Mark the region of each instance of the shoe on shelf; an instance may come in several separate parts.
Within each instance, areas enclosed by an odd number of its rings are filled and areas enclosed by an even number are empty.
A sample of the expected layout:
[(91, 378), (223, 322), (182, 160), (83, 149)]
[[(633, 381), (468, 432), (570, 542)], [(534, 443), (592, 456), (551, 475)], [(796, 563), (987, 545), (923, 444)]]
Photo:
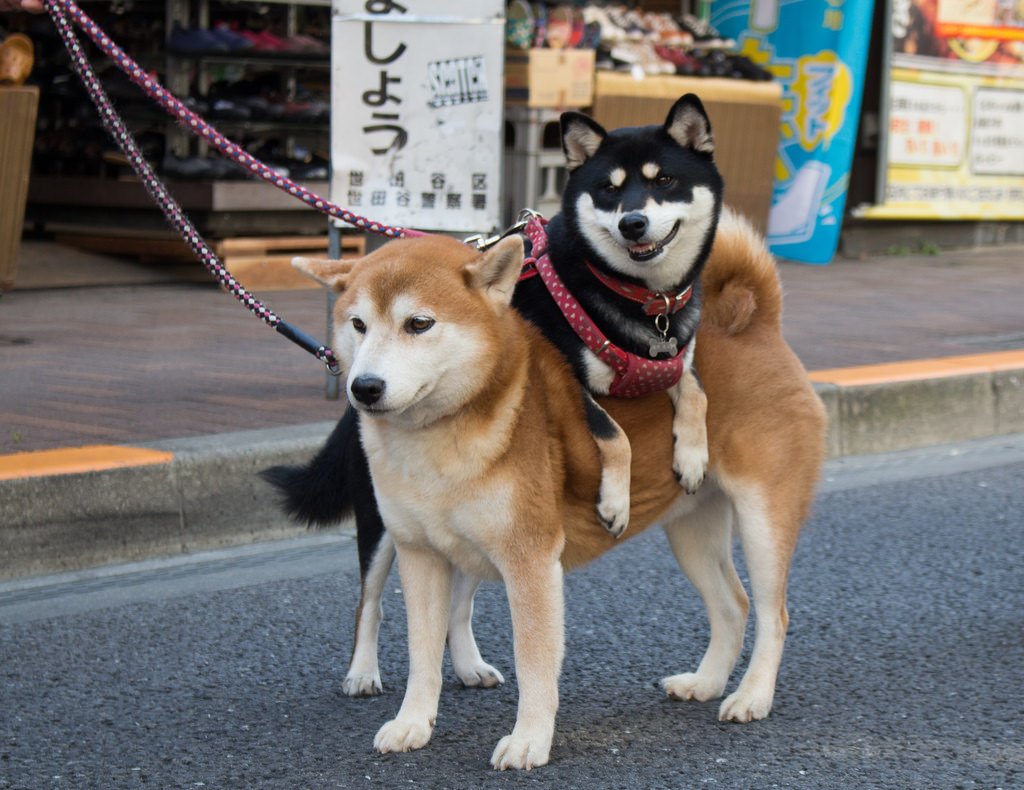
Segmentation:
[(183, 100), (183, 104), (190, 110), (198, 115), (203, 116), (208, 114), (210, 110), (210, 105), (208, 101), (198, 96), (188, 96)]
[(239, 121), (252, 120), (252, 111), (245, 105), (235, 101), (227, 99), (216, 99), (212, 101), (210, 108), (210, 116), (214, 118)]
[(771, 81), (773, 78), (771, 72), (756, 64), (746, 57), (741, 55), (732, 54), (727, 57), (735, 73), (744, 79), (755, 81)]
[(167, 177), (183, 180), (196, 180), (209, 179), (213, 170), (210, 160), (198, 157), (178, 157), (169, 153), (163, 160), (162, 171)]
[(239, 104), (250, 109), (252, 119), (257, 120), (277, 120), (283, 117), (284, 106), (280, 102), (275, 102), (261, 96), (250, 96), (237, 101)]
[(257, 32), (250, 30), (243, 30), (239, 33), (252, 43), (252, 51), (260, 53), (283, 53), (287, 48), (285, 40), (277, 36), (266, 30)]
[(660, 45), (656, 44), (654, 48), (658, 57), (673, 64), (675, 68), (676, 75), (683, 76), (690, 76), (698, 74), (700, 69), (700, 62), (692, 55), (680, 48), (664, 45)]
[(225, 41), (216, 35), (214, 31), (205, 29), (186, 29), (175, 26), (167, 40), (167, 50), (176, 54), (193, 55), (226, 53), (231, 50)]
[(329, 45), (311, 36), (299, 34), (284, 40), (285, 47), (287, 52), (301, 55), (318, 56), (326, 56), (330, 54), (330, 49)]
[(312, 163), (308, 164), (298, 164), (290, 167), (292, 179), (300, 181), (327, 180), (329, 177), (329, 169), (327, 165), (322, 163)]
[(213, 156), (205, 160), (209, 165), (209, 175), (206, 177), (216, 180), (245, 180), (248, 176), (248, 171), (237, 163), (229, 159), (219, 156)]
[(248, 38), (237, 32), (227, 27), (218, 25), (209, 31), (213, 36), (227, 47), (229, 52), (240, 54), (253, 49), (253, 43)]
[(285, 103), (283, 110), (283, 118), (297, 122), (315, 123), (325, 121), (329, 118), (330, 108), (329, 103), (322, 101), (293, 101)]
[(695, 46), (706, 48), (735, 48), (735, 41), (731, 39), (726, 39), (706, 20), (701, 19), (691, 14), (684, 14), (677, 19), (682, 29), (692, 35)]

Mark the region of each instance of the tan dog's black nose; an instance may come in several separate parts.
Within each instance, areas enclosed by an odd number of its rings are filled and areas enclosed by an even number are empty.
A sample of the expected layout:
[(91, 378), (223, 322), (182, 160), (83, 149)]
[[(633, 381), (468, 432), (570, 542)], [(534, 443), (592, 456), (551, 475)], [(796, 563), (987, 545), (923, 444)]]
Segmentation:
[(378, 377), (370, 375), (360, 375), (350, 383), (350, 390), (352, 395), (356, 400), (365, 405), (371, 405), (377, 402), (381, 397), (385, 390), (385, 381)]

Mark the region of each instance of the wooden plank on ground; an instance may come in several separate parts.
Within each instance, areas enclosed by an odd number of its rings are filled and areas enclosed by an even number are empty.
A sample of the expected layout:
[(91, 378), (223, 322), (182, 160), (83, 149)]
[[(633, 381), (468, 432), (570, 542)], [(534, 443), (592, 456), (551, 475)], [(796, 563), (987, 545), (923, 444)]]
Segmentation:
[[(309, 244), (310, 237), (303, 237), (302, 245), (272, 244), (260, 249), (253, 249), (258, 245), (252, 244), (237, 245), (234, 249), (245, 249), (244, 253), (223, 253), (222, 261), (235, 278), (246, 288), (256, 292), (263, 290), (317, 289), (323, 286), (291, 267), (291, 259), (297, 255), (313, 257), (327, 257), (327, 239), (311, 239), (320, 243), (315, 246)], [(361, 236), (347, 236), (342, 238), (342, 257), (356, 257), (363, 254), (365, 249), (365, 239)], [(244, 242), (269, 241), (273, 240), (245, 239)]]
[[(328, 236), (293, 236), (241, 237), (222, 239), (211, 242), (213, 250), (236, 279), (250, 290), (319, 288), (318, 284), (291, 268), (291, 259), (296, 256), (328, 257)], [(165, 234), (124, 234), (80, 232), (58, 234), (57, 242), (88, 252), (133, 258), (141, 262), (195, 262), (194, 255), (183, 241)], [(341, 244), (343, 257), (363, 255), (365, 248), (365, 237), (360, 235), (342, 235)]]
[(120, 236), (60, 233), (54, 237), (58, 243), (91, 252), (137, 258), (179, 260), (194, 260), (191, 251), (185, 243), (178, 238), (168, 238), (164, 236), (149, 238), (138, 236)]
[(327, 250), (327, 238), (320, 236), (286, 236), (284, 237), (244, 237), (223, 239), (215, 242), (215, 249), (219, 255), (241, 254), (285, 249), (289, 250), (318, 249)]
[(0, 148), (0, 292), (10, 289), (14, 282), (18, 248), (21, 240), (29, 176), (39, 92), (37, 87), (0, 87), (0, 140), (3, 144)]

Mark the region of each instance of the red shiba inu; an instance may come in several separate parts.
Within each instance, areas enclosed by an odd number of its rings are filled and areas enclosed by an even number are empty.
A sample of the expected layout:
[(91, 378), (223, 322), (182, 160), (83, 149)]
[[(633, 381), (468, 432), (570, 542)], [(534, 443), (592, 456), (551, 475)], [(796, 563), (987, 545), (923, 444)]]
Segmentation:
[[(472, 597), (480, 578), (501, 578), (508, 589), (520, 699), (516, 723), (490, 759), (498, 769), (536, 767), (548, 762), (558, 704), (558, 678), (564, 649), (562, 575), (621, 543), (604, 528), (594, 506), (602, 475), (601, 457), (587, 422), (587, 395), (564, 355), (510, 305), (523, 260), (522, 240), (513, 236), (482, 253), (447, 237), (398, 240), (358, 261), (299, 261), (297, 266), (338, 292), (336, 351), (344, 364), (351, 407), (324, 449), (305, 467), (270, 470), (267, 476), (289, 494), (292, 507), (313, 521), (335, 520), (355, 511), (364, 579), (355, 650), (345, 689), (351, 694), (380, 691), (375, 647), (384, 577), (397, 551), (409, 623), (410, 673), (402, 708), (373, 741), (380, 752), (414, 750), (429, 742), (436, 718), (446, 636), (456, 673), (468, 685), (495, 685), (502, 676), (481, 658), (471, 630)], [(733, 566), (731, 548), (735, 526), (746, 557), (757, 620), (753, 652), (744, 679), (720, 706), (720, 719), (745, 722), (769, 715), (787, 626), (786, 585), (793, 548), (809, 509), (824, 453), (824, 409), (780, 329), (781, 295), (773, 259), (746, 223), (724, 210), (712, 252), (702, 274), (704, 301), (695, 365), (707, 393), (708, 477), (695, 495), (684, 494), (673, 473), (673, 403), (664, 391), (632, 399), (600, 398), (600, 404), (627, 435), (632, 452), (628, 538), (659, 522), (679, 562), (704, 599), (711, 628), (710, 644), (696, 670), (663, 678), (662, 685), (671, 698), (707, 700), (721, 696), (742, 646), (749, 600)]]

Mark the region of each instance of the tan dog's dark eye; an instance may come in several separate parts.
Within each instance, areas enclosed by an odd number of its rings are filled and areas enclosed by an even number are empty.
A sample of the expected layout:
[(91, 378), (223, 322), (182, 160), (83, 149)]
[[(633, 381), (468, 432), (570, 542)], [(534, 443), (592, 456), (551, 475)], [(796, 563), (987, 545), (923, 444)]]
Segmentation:
[(406, 331), (412, 334), (420, 334), (430, 329), (435, 323), (434, 319), (423, 316), (412, 316), (406, 322), (405, 327)]
[(365, 324), (362, 320), (357, 317), (351, 317), (351, 323), (354, 329), (360, 334), (365, 334), (367, 328)]

